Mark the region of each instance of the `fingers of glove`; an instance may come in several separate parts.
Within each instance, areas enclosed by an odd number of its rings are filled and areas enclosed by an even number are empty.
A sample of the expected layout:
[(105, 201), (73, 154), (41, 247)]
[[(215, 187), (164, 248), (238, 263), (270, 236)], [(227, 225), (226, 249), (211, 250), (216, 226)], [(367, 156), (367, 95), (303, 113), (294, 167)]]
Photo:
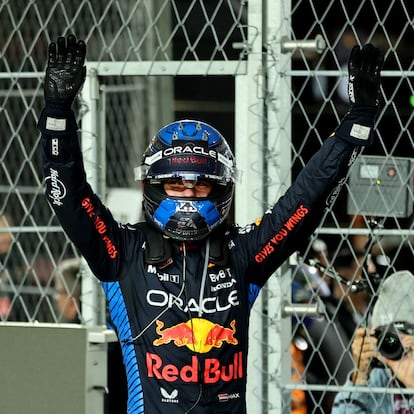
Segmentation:
[(363, 48), (361, 52), (361, 65), (360, 69), (362, 74), (367, 77), (371, 78), (375, 76), (375, 73), (378, 73), (378, 66), (379, 50), (370, 44), (366, 44)]
[(82, 40), (76, 40), (76, 36), (72, 34), (67, 36), (67, 49), (66, 64), (74, 64), (78, 66), (83, 66), (85, 61), (86, 53), (86, 43)]
[(361, 51), (359, 46), (355, 45), (352, 49), (349, 57), (348, 64), (348, 74), (349, 78), (348, 85), (348, 93), (349, 99), (351, 103), (355, 103), (356, 98), (355, 95), (356, 90), (355, 84), (359, 79), (359, 71), (361, 56)]
[(57, 47), (55, 42), (51, 42), (48, 49), (48, 64), (53, 64), (57, 61), (56, 60)]
[(361, 50), (359, 46), (355, 45), (352, 49), (349, 57), (348, 64), (348, 69), (350, 74), (354, 72), (355, 70), (359, 70), (361, 57)]
[(367, 70), (367, 69), (370, 65), (372, 58), (373, 53), (375, 53), (375, 51), (373, 45), (368, 43), (369, 44), (364, 45), (361, 50), (361, 69)]
[(379, 49), (368, 43), (361, 48), (356, 45), (352, 48), (348, 64), (349, 72), (348, 92), (350, 101), (352, 104), (357, 103), (368, 106), (379, 106), (380, 90), (380, 74), (383, 62), (383, 58), (379, 50)]
[(76, 51), (76, 38), (73, 34), (69, 34), (67, 37), (66, 41), (67, 43), (67, 52), (65, 62), (68, 64), (72, 64), (73, 62)]
[(74, 57), (75, 63), (80, 66), (83, 66), (85, 61), (86, 53), (86, 45), (84, 41), (83, 40), (79, 40), (76, 45), (76, 49)]
[(62, 63), (65, 62), (67, 54), (66, 41), (67, 40), (63, 37), (58, 37), (57, 42), (57, 61), (58, 63)]
[(66, 37), (59, 37), (55, 43), (51, 43), (49, 47), (49, 65), (46, 71), (46, 79), (44, 91), (46, 99), (53, 99), (69, 106), (73, 101), (80, 89), (86, 76), (86, 68), (84, 65), (86, 53), (86, 46), (84, 41), (77, 40), (75, 35), (70, 34)]
[(379, 49), (374, 47), (373, 50), (371, 63), (370, 67), (370, 71), (372, 75), (376, 78), (379, 78), (383, 65), (384, 56), (380, 53)]

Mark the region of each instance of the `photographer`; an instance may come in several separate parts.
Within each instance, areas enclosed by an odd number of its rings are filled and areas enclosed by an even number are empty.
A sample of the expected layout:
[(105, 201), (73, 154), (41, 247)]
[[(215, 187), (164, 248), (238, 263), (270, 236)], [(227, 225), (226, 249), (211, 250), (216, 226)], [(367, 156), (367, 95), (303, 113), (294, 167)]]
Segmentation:
[[(332, 414), (347, 413), (397, 413), (402, 414), (414, 412), (414, 394), (404, 393), (405, 389), (414, 387), (414, 302), (411, 296), (414, 286), (414, 276), (408, 271), (399, 271), (388, 277), (381, 286), (378, 297), (373, 309), (372, 318), (372, 329), (357, 328), (352, 345), (352, 351), (354, 362), (354, 369), (345, 385), (350, 386), (357, 385), (368, 389), (341, 392), (336, 395)], [(373, 387), (399, 388), (400, 392), (394, 393), (388, 393), (368, 392)]]

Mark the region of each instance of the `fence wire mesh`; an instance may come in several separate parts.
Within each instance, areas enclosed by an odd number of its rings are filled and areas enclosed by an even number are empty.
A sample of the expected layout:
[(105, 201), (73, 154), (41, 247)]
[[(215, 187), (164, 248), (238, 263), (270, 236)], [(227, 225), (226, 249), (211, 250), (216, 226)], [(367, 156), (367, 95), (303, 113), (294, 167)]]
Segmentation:
[[(216, 66), (240, 68), (240, 64), (249, 60), (249, 29), (260, 37), (267, 28), (249, 26), (249, 9), (267, 3), (259, 1), (146, 0), (98, 1), (74, 0), (4, 1), (0, 1), (0, 131), (0, 259), (0, 317), (2, 321), (82, 322), (81, 305), (78, 300), (80, 284), (77, 266), (78, 253), (62, 231), (43, 195), (39, 143), (36, 123), (42, 107), (42, 82), (48, 42), (71, 31), (88, 43), (88, 60), (101, 65), (100, 74), (113, 63), (121, 76), (99, 76), (101, 110), (98, 121), (106, 156), (98, 161), (107, 189), (135, 186), (132, 169), (137, 163), (144, 147), (158, 127), (175, 118), (198, 118), (217, 126), (235, 147), (245, 145), (245, 137), (234, 137), (234, 117), (236, 106), (234, 76), (224, 69), (222, 76), (213, 71)], [(332, 209), (328, 211), (313, 238), (300, 250), (297, 262), (290, 263), (293, 282), (283, 294), (297, 305), (318, 304), (318, 316), (294, 306), (290, 336), (292, 363), (291, 382), (282, 386), (272, 372), (265, 373), (268, 382), (292, 396), (282, 412), (313, 413), (330, 413), (334, 396), (352, 368), (350, 345), (356, 326), (365, 322), (374, 299), (378, 280), (368, 274), (374, 267), (381, 281), (396, 270), (407, 269), (413, 271), (414, 234), (413, 223), (413, 112), (414, 99), (413, 82), (414, 4), (408, 0), (381, 2), (362, 0), (358, 2), (295, 0), (288, 4), (283, 16), (267, 16), (269, 26), (283, 27), (282, 22), (290, 22), (290, 32), (280, 31), (274, 42), (281, 43), (284, 36), (292, 40), (308, 41), (320, 34), (326, 45), (321, 51), (298, 47), (291, 51), (291, 69), (276, 76), (291, 79), (290, 101), (291, 123), (291, 164), (283, 176), (294, 178), (347, 111), (346, 62), (353, 44), (375, 43), (385, 55), (381, 108), (375, 145), (364, 152)], [(269, 134), (268, 151), (260, 159), (278, 163), (271, 151), (277, 144), (278, 134)], [(263, 412), (272, 412), (272, 396), (267, 392), (259, 396), (263, 401)], [(258, 186), (265, 182), (272, 195), (272, 177), (257, 177)], [(142, 64), (133, 77), (126, 69), (130, 62)], [(79, 116), (88, 109), (88, 102), (77, 102)], [(273, 43), (263, 44), (262, 54), (272, 54)], [(247, 103), (253, 109), (264, 98), (259, 92), (256, 101)], [(353, 293), (360, 280), (366, 281), (366, 287)], [(252, 120), (263, 116), (252, 109), (250, 115)], [(243, 173), (255, 176), (254, 170)]]

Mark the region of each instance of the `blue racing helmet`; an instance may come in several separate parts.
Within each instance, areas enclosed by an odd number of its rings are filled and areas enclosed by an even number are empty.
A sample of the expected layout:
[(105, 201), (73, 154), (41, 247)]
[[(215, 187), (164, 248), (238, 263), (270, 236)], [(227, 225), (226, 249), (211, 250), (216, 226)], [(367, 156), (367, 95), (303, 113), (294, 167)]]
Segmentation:
[[(213, 127), (203, 122), (194, 120), (180, 120), (163, 127), (154, 137), (143, 155), (141, 166), (136, 171), (136, 178), (143, 180), (143, 206), (147, 220), (163, 231), (166, 235), (179, 240), (199, 240), (204, 238), (225, 220), (229, 213), (234, 193), (234, 185), (237, 179), (237, 171), (233, 154), (224, 137)], [(187, 180), (209, 179), (212, 184), (212, 189), (208, 197), (180, 197), (167, 195), (164, 190), (163, 181), (172, 178)]]

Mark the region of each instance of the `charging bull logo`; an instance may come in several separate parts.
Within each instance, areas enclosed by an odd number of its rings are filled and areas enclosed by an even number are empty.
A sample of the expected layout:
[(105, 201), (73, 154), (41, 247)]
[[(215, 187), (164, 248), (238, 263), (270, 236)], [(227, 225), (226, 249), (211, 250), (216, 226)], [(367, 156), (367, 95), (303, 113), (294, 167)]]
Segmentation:
[(203, 353), (209, 352), (213, 347), (220, 348), (225, 343), (237, 345), (238, 341), (235, 337), (236, 330), (235, 326), (236, 322), (234, 319), (230, 324), (230, 328), (225, 327), (207, 320), (200, 318), (194, 318), (189, 321), (177, 324), (170, 327), (164, 328), (164, 322), (156, 320), (156, 333), (161, 336), (153, 341), (154, 346), (158, 346), (172, 342), (179, 347), (186, 346), (194, 352)]

